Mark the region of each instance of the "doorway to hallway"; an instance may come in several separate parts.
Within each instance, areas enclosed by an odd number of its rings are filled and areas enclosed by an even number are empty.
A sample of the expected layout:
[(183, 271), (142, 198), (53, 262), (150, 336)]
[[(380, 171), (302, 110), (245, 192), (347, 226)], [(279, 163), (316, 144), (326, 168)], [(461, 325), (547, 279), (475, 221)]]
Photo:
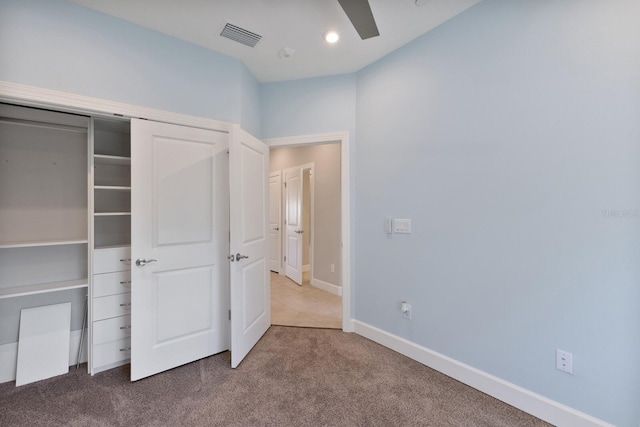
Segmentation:
[(277, 325), (341, 328), (344, 308), (342, 304), (342, 260), (341, 147), (339, 142), (331, 142), (301, 146), (272, 148), (270, 155), (270, 219), (271, 253), (270, 258), (272, 301), (272, 323)]

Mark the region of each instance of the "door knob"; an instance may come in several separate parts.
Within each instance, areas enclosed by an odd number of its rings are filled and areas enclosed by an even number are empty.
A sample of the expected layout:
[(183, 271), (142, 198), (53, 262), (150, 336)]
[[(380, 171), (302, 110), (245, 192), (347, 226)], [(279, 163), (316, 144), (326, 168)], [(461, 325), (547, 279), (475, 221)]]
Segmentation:
[(236, 256), (236, 260), (238, 261), (242, 259), (246, 259), (250, 257), (243, 255), (242, 255), (239, 253), (237, 253)]
[(232, 254), (228, 256), (227, 259), (228, 259), (232, 262), (236, 261), (235, 260), (235, 255)]
[(304, 233), (304, 230), (296, 230), (295, 233), (302, 234)]
[(275, 227), (274, 229), (275, 231), (279, 231), (279, 227)]
[(145, 266), (145, 265), (150, 263), (157, 262), (157, 260), (155, 259), (148, 259), (150, 260), (144, 259), (140, 259), (140, 258), (135, 261), (136, 266), (141, 267)]

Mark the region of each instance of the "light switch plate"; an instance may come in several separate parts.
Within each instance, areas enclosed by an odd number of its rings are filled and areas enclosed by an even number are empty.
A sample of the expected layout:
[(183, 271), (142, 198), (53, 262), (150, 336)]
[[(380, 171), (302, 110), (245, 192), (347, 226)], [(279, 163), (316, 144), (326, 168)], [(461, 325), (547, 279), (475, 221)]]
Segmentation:
[(393, 222), (394, 228), (394, 232), (397, 233), (406, 234), (410, 234), (411, 232), (411, 219), (395, 219)]

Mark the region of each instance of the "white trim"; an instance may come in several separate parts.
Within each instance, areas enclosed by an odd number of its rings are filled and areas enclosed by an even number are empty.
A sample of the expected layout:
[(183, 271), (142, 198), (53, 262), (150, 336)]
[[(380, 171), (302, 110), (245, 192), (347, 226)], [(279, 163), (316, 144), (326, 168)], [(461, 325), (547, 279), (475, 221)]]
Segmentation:
[[(16, 380), (16, 371), (18, 347), (18, 342), (14, 342), (0, 345), (0, 383), (4, 383)], [(76, 366), (77, 356), (81, 330), (71, 331), (69, 346), (69, 366)], [(84, 346), (81, 357), (80, 363), (84, 363), (87, 362), (87, 345), (88, 341), (85, 333)]]
[(309, 264), (304, 264), (302, 267), (302, 271), (305, 272), (310, 272), (311, 269), (311, 265)]
[(341, 288), (343, 293), (342, 298), (343, 314), (343, 332), (354, 332), (354, 326), (351, 314), (351, 266), (350, 262), (351, 258), (351, 238), (350, 191), (351, 182), (350, 165), (349, 131), (340, 132), (298, 136), (264, 139), (263, 141), (272, 148), (277, 147), (303, 145), (334, 142), (340, 143), (341, 147), (341, 239), (342, 243), (341, 260)]
[(336, 142), (341, 143), (345, 141), (345, 137), (348, 143), (348, 132), (338, 132), (318, 134), (305, 135), (285, 137), (263, 139), (264, 142), (272, 148), (288, 146), (295, 146)]
[(557, 426), (606, 427), (613, 427), (612, 425), (603, 421), (499, 378), (429, 349), (360, 321), (353, 321), (356, 333), (408, 357), (489, 395), (521, 410)]
[(310, 281), (310, 285), (325, 291), (338, 296), (342, 296), (343, 292), (342, 291), (342, 287), (334, 284), (317, 279), (312, 277)]
[(9, 102), (15, 102), (25, 105), (53, 108), (63, 111), (97, 115), (120, 116), (127, 118), (140, 118), (174, 124), (199, 128), (209, 129), (228, 133), (231, 127), (231, 123), (205, 118), (201, 118), (183, 114), (154, 109), (80, 95), (9, 82), (0, 81), (0, 101)]

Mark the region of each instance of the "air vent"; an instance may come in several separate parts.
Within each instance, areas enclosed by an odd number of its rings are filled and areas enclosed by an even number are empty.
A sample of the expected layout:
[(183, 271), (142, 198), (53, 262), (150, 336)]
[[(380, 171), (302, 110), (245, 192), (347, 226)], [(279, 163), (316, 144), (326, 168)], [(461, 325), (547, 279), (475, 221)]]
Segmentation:
[(260, 40), (262, 36), (237, 26), (227, 23), (224, 28), (220, 35), (227, 38), (250, 47), (254, 47)]

